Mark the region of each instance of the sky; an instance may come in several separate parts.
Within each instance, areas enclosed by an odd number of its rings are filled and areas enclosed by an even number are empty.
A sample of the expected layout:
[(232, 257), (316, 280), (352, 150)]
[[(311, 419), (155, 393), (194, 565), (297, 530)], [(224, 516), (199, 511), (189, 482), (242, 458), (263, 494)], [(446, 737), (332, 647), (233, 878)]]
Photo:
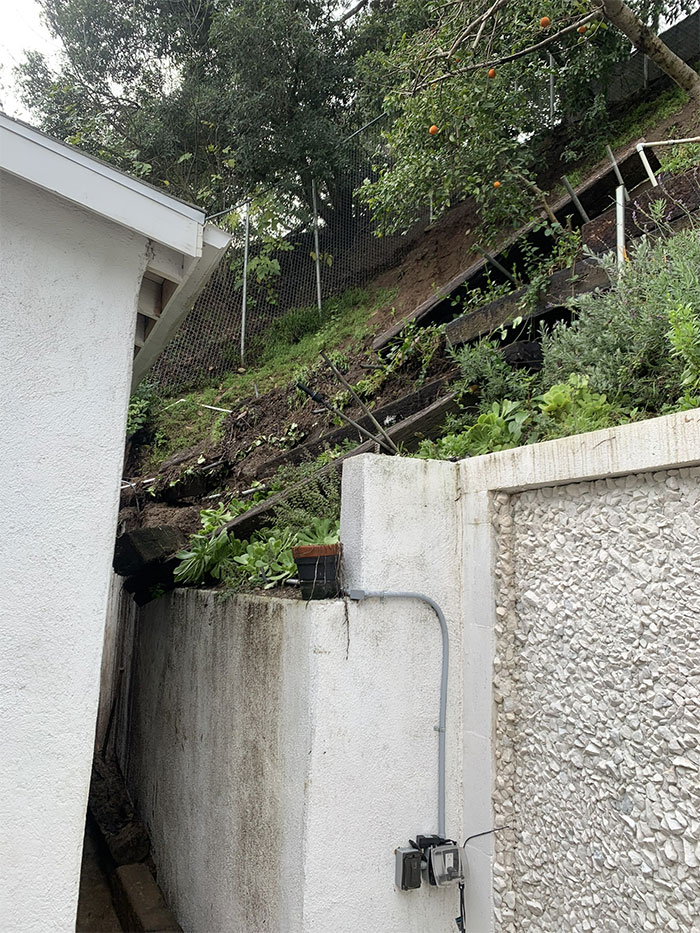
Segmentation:
[(5, 112), (14, 117), (31, 121), (29, 113), (23, 108), (14, 89), (13, 68), (24, 59), (24, 50), (36, 50), (42, 52), (51, 58), (56, 56), (59, 45), (50, 35), (47, 29), (40, 20), (40, 9), (35, 0), (0, 0), (0, 5), (2, 26), (0, 30), (0, 101)]

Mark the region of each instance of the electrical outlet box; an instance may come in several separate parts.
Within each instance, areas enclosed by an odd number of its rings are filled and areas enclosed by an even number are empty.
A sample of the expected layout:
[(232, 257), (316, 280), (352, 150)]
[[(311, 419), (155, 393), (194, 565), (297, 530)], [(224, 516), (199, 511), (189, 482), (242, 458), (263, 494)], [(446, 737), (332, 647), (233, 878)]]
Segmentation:
[(463, 849), (455, 843), (448, 843), (443, 845), (435, 846), (430, 849), (430, 872), (431, 878), (438, 887), (463, 882), (465, 878)]
[(401, 890), (410, 890), (419, 888), (421, 884), (421, 866), (422, 854), (419, 850), (412, 848), (404, 847), (395, 849), (396, 864), (395, 879), (396, 886)]

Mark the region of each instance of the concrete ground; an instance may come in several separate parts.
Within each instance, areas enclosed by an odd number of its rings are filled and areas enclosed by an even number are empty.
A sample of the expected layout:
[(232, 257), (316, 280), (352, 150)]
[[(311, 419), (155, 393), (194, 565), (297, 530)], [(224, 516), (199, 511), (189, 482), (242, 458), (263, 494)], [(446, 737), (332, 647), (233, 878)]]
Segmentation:
[(123, 929), (114, 910), (108, 878), (103, 866), (98, 842), (99, 834), (88, 819), (85, 837), (76, 925), (76, 933), (123, 933)]

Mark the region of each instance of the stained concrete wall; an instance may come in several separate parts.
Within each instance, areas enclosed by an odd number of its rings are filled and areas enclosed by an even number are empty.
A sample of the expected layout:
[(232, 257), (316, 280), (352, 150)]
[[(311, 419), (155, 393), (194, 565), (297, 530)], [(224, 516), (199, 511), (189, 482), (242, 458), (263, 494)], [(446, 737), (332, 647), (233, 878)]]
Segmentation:
[[(125, 764), (130, 790), (151, 834), (158, 879), (184, 929), (193, 933), (259, 933), (262, 929), (287, 933), (371, 930), (399, 933), (452, 929), (456, 912), (456, 891), (424, 888), (407, 894), (394, 889), (394, 849), (420, 833), (437, 833), (437, 731), (441, 660), (440, 627), (432, 610), (417, 600), (368, 600), (361, 604), (338, 600), (312, 603), (243, 595), (221, 603), (215, 594), (186, 589), (152, 603), (140, 611), (134, 659), (129, 749)], [(443, 605), (453, 642), (447, 741), (447, 828), (456, 838), (462, 833), (461, 748), (460, 584), (455, 479), (453, 466), (402, 460), (389, 469), (385, 458), (359, 458), (345, 478), (343, 530), (347, 556), (347, 585), (378, 589), (424, 589)]]
[(510, 933), (527, 929), (624, 932), (700, 930), (697, 907), (700, 902), (700, 641), (700, 470), (696, 468), (633, 475), (498, 496), (495, 520), (499, 542), (495, 674), (495, 822), (513, 828), (496, 836), (496, 929)]
[(146, 258), (146, 240), (14, 178), (1, 176), (2, 231), (0, 249), (0, 409), (2, 413), (3, 533), (0, 542), (0, 578), (4, 584), (0, 614), (0, 717), (2, 721), (2, 760), (0, 770), (0, 864), (0, 929), (16, 933), (74, 930), (84, 822), (98, 700), (101, 653), (117, 508), (138, 292)]
[[(351, 459), (344, 467), (342, 529), (346, 589), (423, 591), (443, 606), (451, 639), (447, 741), (447, 834), (459, 839), (505, 825), (516, 829), (479, 837), (466, 845), (468, 929), (473, 933), (501, 930), (609, 930), (696, 929), (685, 921), (680, 898), (696, 893), (696, 798), (698, 657), (692, 627), (697, 617), (697, 472), (682, 472), (700, 465), (700, 410), (449, 464), (369, 456)], [(433, 613), (419, 602), (389, 599), (308, 604), (243, 596), (222, 605), (210, 594), (189, 590), (152, 604), (140, 613), (129, 771), (131, 786), (153, 834), (159, 876), (186, 931), (298, 932), (452, 930), (457, 911), (455, 889), (402, 892), (393, 887), (393, 848), (436, 828), (437, 707), (440, 659), (439, 629)], [(256, 852), (245, 864), (256, 826), (258, 849), (278, 851), (265, 875)], [(631, 651), (642, 680), (624, 682)], [(581, 749), (575, 744), (592, 722), (596, 733)], [(517, 553), (504, 550), (512, 534), (519, 535)]]

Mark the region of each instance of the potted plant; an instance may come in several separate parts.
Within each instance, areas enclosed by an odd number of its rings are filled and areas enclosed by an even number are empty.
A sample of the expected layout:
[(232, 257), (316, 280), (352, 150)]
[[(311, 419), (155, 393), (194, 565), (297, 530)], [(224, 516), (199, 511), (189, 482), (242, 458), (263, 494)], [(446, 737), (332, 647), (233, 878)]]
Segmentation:
[(300, 583), (302, 596), (305, 600), (331, 598), (340, 595), (340, 577), (339, 570), (341, 547), (338, 538), (338, 523), (330, 519), (315, 519), (311, 526), (298, 534), (297, 543), (291, 550), (297, 569), (297, 576)]

